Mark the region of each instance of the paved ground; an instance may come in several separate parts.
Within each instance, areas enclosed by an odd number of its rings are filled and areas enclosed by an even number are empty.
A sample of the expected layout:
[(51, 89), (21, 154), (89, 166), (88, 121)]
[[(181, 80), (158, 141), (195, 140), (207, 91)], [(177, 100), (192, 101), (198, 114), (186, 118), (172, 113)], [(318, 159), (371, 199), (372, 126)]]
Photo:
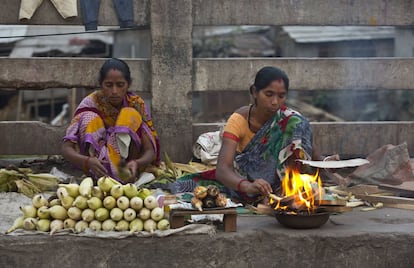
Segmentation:
[[(238, 231), (231, 233), (222, 232), (222, 226), (218, 226), (216, 235), (174, 235), (162, 238), (141, 238), (133, 237), (121, 239), (108, 239), (67, 235), (61, 236), (33, 235), (17, 236), (3, 234), (20, 214), (19, 206), (30, 203), (30, 199), (18, 193), (0, 193), (0, 267), (137, 267), (141, 266), (150, 267), (296, 267), (385, 267), (414, 267), (414, 211), (385, 208), (367, 212), (363, 212), (358, 209), (339, 215), (331, 215), (329, 221), (320, 228), (305, 230), (288, 229), (280, 225), (275, 218), (267, 216), (238, 216)], [(38, 170), (49, 171), (50, 163), (38, 163)], [(65, 166), (60, 164), (59, 169), (66, 172)], [(53, 160), (51, 164), (57, 165)]]
[(414, 215), (413, 211), (384, 208), (375, 211), (363, 212), (358, 209), (339, 215), (331, 215), (330, 220), (319, 229), (301, 230), (288, 229), (280, 225), (275, 218), (266, 216), (238, 216), (238, 232), (226, 233), (219, 229), (215, 235), (190, 235), (182, 236), (174, 235), (162, 238), (137, 238), (113, 239), (91, 238), (67, 235), (63, 236), (34, 235), (22, 236), (5, 235), (4, 231), (11, 225), (15, 217), (19, 215), (18, 206), (31, 202), (28, 198), (16, 193), (2, 193), (0, 197), (0, 267), (135, 267), (139, 266), (154, 267), (308, 267), (414, 267)]

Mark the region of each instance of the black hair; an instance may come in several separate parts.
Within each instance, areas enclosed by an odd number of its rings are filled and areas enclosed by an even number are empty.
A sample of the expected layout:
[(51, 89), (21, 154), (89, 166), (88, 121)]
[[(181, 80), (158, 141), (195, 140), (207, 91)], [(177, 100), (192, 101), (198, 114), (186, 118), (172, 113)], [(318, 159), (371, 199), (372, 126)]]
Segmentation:
[(115, 58), (111, 58), (111, 59), (106, 60), (104, 64), (102, 66), (99, 73), (99, 84), (102, 84), (105, 77), (110, 70), (116, 70), (120, 71), (123, 75), (128, 84), (131, 84), (131, 80), (132, 81), (129, 67), (126, 62), (120, 59)]
[(289, 87), (289, 79), (286, 73), (282, 70), (278, 68), (270, 66), (267, 66), (262, 68), (257, 72), (254, 83), (250, 88), (250, 93), (252, 94), (254, 88), (257, 92), (269, 86), (273, 81), (281, 79), (283, 80), (286, 90), (287, 91)]

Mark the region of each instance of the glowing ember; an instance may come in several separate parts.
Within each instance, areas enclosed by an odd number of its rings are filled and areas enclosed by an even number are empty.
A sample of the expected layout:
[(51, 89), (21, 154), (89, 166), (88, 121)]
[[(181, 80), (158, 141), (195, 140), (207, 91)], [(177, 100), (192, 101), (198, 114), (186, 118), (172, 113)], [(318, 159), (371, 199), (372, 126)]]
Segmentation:
[(305, 174), (301, 174), (298, 170), (287, 168), (285, 177), (282, 181), (282, 197), (280, 198), (274, 195), (270, 195), (270, 204), (277, 210), (289, 211), (291, 213), (295, 213), (301, 211), (308, 211), (308, 213), (313, 213), (317, 207), (317, 203), (316, 200), (322, 200), (323, 190), (321, 181), (318, 170), (315, 175)]

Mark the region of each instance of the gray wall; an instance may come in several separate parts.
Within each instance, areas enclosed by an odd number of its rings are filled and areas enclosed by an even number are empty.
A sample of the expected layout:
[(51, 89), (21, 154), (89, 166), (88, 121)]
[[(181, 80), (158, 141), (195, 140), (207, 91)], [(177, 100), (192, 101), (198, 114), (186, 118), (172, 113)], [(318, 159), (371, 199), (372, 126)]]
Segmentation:
[[(313, 59), (307, 58), (285, 59), (223, 59), (205, 60), (192, 58), (192, 25), (204, 26), (223, 25), (375, 25), (412, 26), (414, 22), (413, 14), (414, 2), (409, 0), (394, 0), (390, 9), (390, 1), (367, 0), (363, 1), (341, 1), (309, 0), (285, 1), (263, 0), (213, 0), (209, 1), (201, 0), (135, 0), (134, 5), (134, 13), (137, 26), (150, 29), (151, 45), (151, 56), (140, 60), (128, 60), (132, 67), (133, 75), (138, 83), (137, 89), (151, 94), (152, 110), (156, 127), (159, 131), (162, 148), (176, 161), (188, 161), (191, 156), (193, 134), (191, 113), (192, 109), (191, 91), (224, 90), (234, 91), (243, 90), (250, 85), (255, 72), (264, 65), (276, 65), (285, 69), (292, 79), (292, 88), (304, 90), (323, 89), (331, 90), (364, 89), (414, 89), (413, 58), (349, 59)], [(27, 89), (90, 87), (96, 86), (96, 73), (104, 59), (59, 59), (53, 58), (41, 59), (37, 58), (12, 60), (3, 57), (0, 61), (0, 87)], [(24, 23), (42, 25), (82, 25), (81, 15), (73, 19), (65, 20), (59, 16), (50, 1), (45, 1), (32, 19)], [(29, 123), (12, 132), (1, 122), (0, 136), (9, 138), (0, 141), (0, 154), (12, 154), (23, 140), (28, 140)], [(18, 24), (19, 1), (11, 0), (4, 0), (0, 14), (0, 24)], [(111, 0), (102, 0), (99, 21), (99, 25), (114, 26), (118, 24)], [(21, 149), (26, 154), (42, 149), (40, 142)], [(38, 140), (49, 129), (42, 127), (30, 139)], [(380, 136), (381, 143), (397, 141), (390, 136)], [(357, 141), (364, 144), (370, 141), (369, 135)], [(49, 141), (50, 148), (42, 152), (57, 151)], [(130, 51), (128, 45), (116, 55)], [(336, 150), (335, 142), (332, 142), (329, 150)], [(134, 50), (143, 53), (146, 49), (139, 47)], [(350, 144), (348, 149), (361, 152)], [(371, 130), (364, 125), (361, 129), (361, 133), (366, 129)]]
[(395, 56), (398, 57), (414, 57), (414, 28), (397, 28), (396, 32), (395, 45)]
[(113, 56), (119, 58), (149, 58), (151, 55), (151, 37), (150, 30), (140, 30), (120, 31), (114, 33)]

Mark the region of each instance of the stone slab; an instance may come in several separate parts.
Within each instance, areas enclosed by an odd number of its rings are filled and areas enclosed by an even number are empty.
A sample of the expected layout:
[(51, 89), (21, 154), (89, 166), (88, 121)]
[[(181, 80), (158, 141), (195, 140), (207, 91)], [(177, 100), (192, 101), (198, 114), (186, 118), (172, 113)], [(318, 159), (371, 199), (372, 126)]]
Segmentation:
[(195, 59), (193, 64), (194, 68), (194, 91), (208, 91), (239, 90), (248, 92), (249, 87), (253, 84), (255, 75), (259, 69), (265, 66), (274, 66), (283, 69), (289, 77), (290, 83), (289, 89), (302, 90), (331, 90), (368, 89), (377, 90), (384, 89), (388, 90), (399, 89), (414, 89), (414, 77), (411, 71), (414, 67), (414, 59), (410, 58), (298, 58), (247, 58), (243, 59)]
[[(179, 81), (189, 75), (193, 76), (194, 84), (188, 94), (192, 91), (248, 91), (249, 86), (253, 83), (255, 73), (262, 67), (267, 65), (279, 67), (286, 71), (290, 79), (290, 88), (298, 90), (341, 90), (356, 89), (373, 90), (414, 89), (414, 78), (410, 72), (414, 67), (414, 59), (405, 58), (378, 58), (364, 59), (360, 58), (324, 59), (299, 58), (291, 59), (280, 58), (218, 59), (194, 59), (192, 63), (187, 54), (177, 57), (176, 50), (171, 50), (173, 57), (169, 63), (165, 58), (153, 58), (153, 65), (160, 65), (160, 69), (152, 70), (152, 74), (170, 76), (175, 72), (175, 79)], [(1, 58), (0, 63), (0, 87), (5, 88), (38, 89), (51, 88), (94, 87), (98, 86), (97, 79), (99, 69), (105, 59), (55, 58), (27, 58), (19, 59)], [(125, 59), (130, 67), (134, 81), (133, 85), (137, 91), (151, 91), (151, 64), (149, 59)], [(181, 77), (182, 68), (188, 69), (192, 64), (194, 67), (193, 71), (189, 70), (187, 76)], [(177, 65), (181, 56), (186, 57), (187, 65)], [(184, 42), (173, 40), (180, 47), (187, 46)], [(180, 90), (180, 84), (171, 86), (175, 91)], [(152, 84), (152, 90), (157, 90), (159, 80), (156, 84)], [(154, 51), (160, 44), (154, 41)], [(161, 83), (159, 87), (165, 89), (165, 85)], [(167, 46), (163, 54), (168, 52)], [(190, 98), (185, 94), (186, 99)]]
[(279, 224), (275, 218), (267, 216), (237, 216), (237, 232), (224, 232), (219, 224), (216, 235), (176, 235), (160, 238), (141, 238), (133, 237), (121, 239), (107, 238), (81, 237), (74, 235), (53, 236), (47, 235), (29, 235), (25, 236), (5, 235), (4, 231), (11, 225), (15, 217), (21, 214), (17, 206), (31, 202), (28, 198), (16, 193), (2, 193), (0, 197), (0, 267), (135, 267), (139, 266), (152, 267), (302, 267), (374, 267), (378, 268), (399, 267), (414, 267), (414, 257), (412, 250), (414, 243), (414, 215), (412, 211), (386, 208), (365, 212), (355, 208), (350, 212), (331, 216), (327, 223), (316, 229), (299, 230), (286, 228)]
[(193, 0), (194, 25), (302, 25), (364, 25), (368, 26), (381, 25), (404, 25), (408, 26), (413, 25), (414, 21), (412, 14), (414, 11), (414, 3), (409, 0), (380, 1), (376, 0), (353, 1), (297, 0), (280, 0), (276, 1), (272, 0), (257, 0), (253, 1), (249, 0), (212, 0), (208, 1), (198, 0)]
[[(99, 71), (102, 65), (106, 59), (78, 58), (0, 58), (0, 88), (31, 89), (60, 88), (95, 88), (99, 85), (98, 81)], [(150, 62), (146, 59), (125, 59), (130, 68), (133, 81), (132, 87), (134, 91), (141, 91), (150, 92)]]
[[(257, 0), (253, 1), (247, 0), (211, 0), (207, 1), (199, 0), (194, 0), (192, 4), (194, 11), (193, 16), (195, 25), (313, 25), (364, 25), (368, 26), (383, 25), (411, 26), (414, 22), (412, 15), (414, 8), (413, 2), (408, 0), (379, 1), (375, 0), (355, 1), (332, 1), (316, 0), (312, 1), (302, 0), (289, 1)], [(78, 6), (78, 16), (72, 19), (62, 19), (50, 1), (44, 1), (32, 18), (24, 24), (45, 25), (82, 25), (82, 18), (79, 5)], [(20, 1), (12, 0), (2, 0), (3, 7), (8, 7), (0, 10), (0, 24), (20, 24), (18, 16)], [(111, 0), (101, 0), (101, 4), (98, 21), (99, 25), (112, 26), (118, 25), (116, 14)], [(150, 16), (150, 0), (134, 0), (134, 13), (136, 24), (140, 26), (145, 26), (149, 24)], [(321, 16), (321, 14), (329, 14), (329, 16)]]
[[(407, 142), (409, 154), (414, 156), (414, 122), (403, 121), (399, 122), (311, 122), (315, 146), (323, 156), (338, 153), (342, 159), (365, 156), (386, 144), (396, 145)], [(0, 125), (0, 155), (47, 155), (60, 154), (61, 141), (65, 132), (65, 127), (54, 127), (41, 122), (29, 121), (2, 121)], [(192, 125), (187, 123), (186, 118), (179, 115), (160, 113), (164, 120), (155, 120), (154, 125), (164, 133), (161, 137), (161, 149), (168, 152), (173, 161), (180, 162), (188, 162), (192, 156), (191, 147), (202, 133), (219, 130), (223, 123), (199, 123)], [(174, 127), (180, 120), (184, 122), (183, 126), (185, 133)]]

